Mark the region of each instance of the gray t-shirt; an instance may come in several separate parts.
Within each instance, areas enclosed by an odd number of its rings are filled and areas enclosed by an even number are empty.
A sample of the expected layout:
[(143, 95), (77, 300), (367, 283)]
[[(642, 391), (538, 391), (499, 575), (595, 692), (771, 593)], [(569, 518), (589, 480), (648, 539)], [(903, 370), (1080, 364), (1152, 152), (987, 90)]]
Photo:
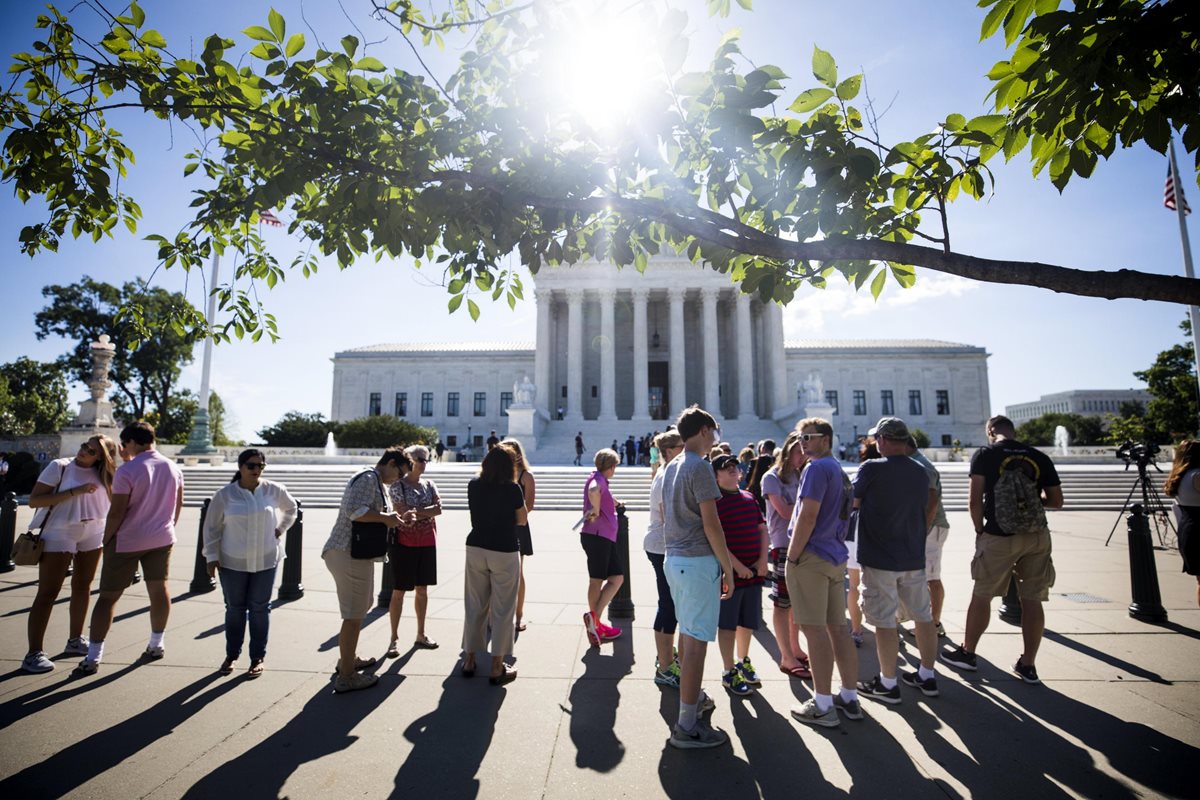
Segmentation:
[(949, 524), (942, 498), (942, 488), (939, 470), (922, 454), (918, 452), (913, 454), (911, 458), (921, 464), (925, 469), (930, 481), (930, 487), (935, 490), (938, 498), (937, 507), (932, 526), (936, 527), (949, 528)]
[(682, 457), (677, 457), (665, 467), (663, 481), (664, 534), (667, 556), (693, 557), (715, 555), (705, 535), (700, 509), (701, 502), (718, 499), (721, 495), (711, 464), (697, 454), (685, 451)]

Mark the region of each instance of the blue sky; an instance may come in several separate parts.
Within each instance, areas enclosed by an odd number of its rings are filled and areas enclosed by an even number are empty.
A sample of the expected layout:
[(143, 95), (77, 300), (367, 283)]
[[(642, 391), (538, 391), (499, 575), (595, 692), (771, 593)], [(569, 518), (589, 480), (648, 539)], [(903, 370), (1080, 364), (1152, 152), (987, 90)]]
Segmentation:
[[(1182, 306), (1131, 300), (1108, 301), (1055, 294), (1046, 290), (975, 283), (918, 269), (918, 285), (907, 292), (890, 285), (878, 303), (843, 287), (804, 291), (784, 312), (787, 338), (935, 338), (984, 346), (989, 358), (992, 409), (1064, 389), (1136, 387), (1132, 372), (1147, 367), (1159, 351), (1181, 340)], [(977, 42), (983, 12), (964, 0), (895, 3), (882, 0), (754, 0), (755, 11), (710, 21), (702, 0), (691, 1), (692, 59), (707, 59), (713, 41), (731, 27), (742, 29), (742, 49), (756, 64), (775, 63), (791, 76), (782, 104), (813, 83), (809, 65), (814, 42), (835, 56), (842, 76), (862, 71), (877, 106), (892, 106), (880, 123), (885, 139), (902, 140), (931, 129), (949, 113), (986, 114), (987, 71), (1004, 54), (1000, 41)], [(334, 352), (377, 342), (533, 341), (534, 307), (485, 304), (477, 324), (464, 313), (447, 316), (440, 274), (403, 260), (380, 264), (368, 259), (343, 273), (331, 260), (310, 280), (294, 275), (268, 295), (267, 306), (279, 317), (283, 339), (275, 344), (242, 342), (216, 348), (212, 387), (224, 397), (235, 433), (246, 438), (290, 409), (329, 413)], [(1045, 177), (1034, 181), (1025, 155), (1009, 164), (995, 162), (997, 194), (984, 202), (959, 202), (950, 209), (954, 250), (988, 257), (1030, 260), (1091, 269), (1125, 268), (1172, 274), (1183, 272), (1176, 216), (1161, 205), (1166, 158), (1142, 146), (1119, 152), (1087, 181), (1075, 180), (1061, 196)], [(125, 186), (137, 196), (146, 215), (136, 236), (121, 230), (112, 240), (64, 242), (59, 252), (30, 259), (18, 252), (19, 228), (39, 219), (39, 207), (18, 203), (8, 186), (0, 194), (0, 263), (3, 291), (0, 363), (25, 355), (49, 361), (69, 349), (69, 342), (34, 338), (33, 316), (43, 305), (42, 286), (74, 282), (83, 274), (114, 283), (149, 275), (155, 266), (154, 248), (140, 238), (151, 233), (171, 234), (186, 221), (193, 182), (182, 177), (183, 156), (196, 145), (190, 131), (132, 114), (111, 118), (137, 152), (138, 164)], [(148, 25), (163, 32), (174, 51), (200, 50), (204, 36), (217, 32), (242, 40), (239, 30), (264, 23), (270, 4), (247, 0), (210, 0), (202, 5), (146, 0)], [(0, 52), (5, 60), (37, 38), (32, 23), (44, 4), (33, 0), (5, 0), (0, 11)], [(413, 70), (419, 67), (400, 39), (367, 20), (368, 0), (343, 0), (342, 4), (385, 63)], [(311, 26), (329, 43), (354, 29), (335, 3), (309, 2), (302, 8)], [(200, 277), (173, 270), (156, 274), (158, 284), (202, 302)], [(273, 4), (313, 47), (313, 35), (301, 20), (301, 3), (281, 0)], [(285, 264), (300, 247), (281, 230), (266, 230), (265, 236)], [(443, 77), (456, 53), (449, 51), (430, 62)], [(199, 363), (184, 370), (184, 385), (199, 388)]]

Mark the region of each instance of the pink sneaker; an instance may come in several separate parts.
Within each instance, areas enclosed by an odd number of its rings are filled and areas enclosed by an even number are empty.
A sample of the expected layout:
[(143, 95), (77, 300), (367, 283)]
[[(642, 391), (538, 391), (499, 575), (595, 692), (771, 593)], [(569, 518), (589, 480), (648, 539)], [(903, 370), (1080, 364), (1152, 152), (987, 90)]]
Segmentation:
[(592, 647), (600, 647), (601, 639), (598, 629), (598, 623), (591, 611), (583, 613), (583, 620), (588, 640)]
[(619, 638), (623, 632), (621, 628), (608, 626), (601, 623), (597, 623), (597, 628), (601, 641), (606, 642)]

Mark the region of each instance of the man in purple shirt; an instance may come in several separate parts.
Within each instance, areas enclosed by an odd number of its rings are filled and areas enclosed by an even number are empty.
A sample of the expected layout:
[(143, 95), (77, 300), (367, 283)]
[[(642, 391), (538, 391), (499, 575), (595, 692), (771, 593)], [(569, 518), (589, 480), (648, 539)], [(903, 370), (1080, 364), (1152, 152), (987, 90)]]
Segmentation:
[(115, 606), (140, 564), (150, 601), (150, 639), (142, 658), (149, 660), (161, 659), (164, 654), (164, 634), (170, 611), (170, 598), (166, 584), (171, 550), (175, 541), (175, 528), (183, 503), (183, 477), (177, 466), (155, 450), (155, 432), (152, 425), (139, 421), (126, 426), (119, 435), (122, 451), (132, 457), (119, 467), (113, 478), (112, 501), (104, 533), (104, 557), (100, 582), (100, 592), (92, 614), (88, 655), (75, 670), (76, 675), (96, 674), (103, 655), (104, 641), (112, 624)]

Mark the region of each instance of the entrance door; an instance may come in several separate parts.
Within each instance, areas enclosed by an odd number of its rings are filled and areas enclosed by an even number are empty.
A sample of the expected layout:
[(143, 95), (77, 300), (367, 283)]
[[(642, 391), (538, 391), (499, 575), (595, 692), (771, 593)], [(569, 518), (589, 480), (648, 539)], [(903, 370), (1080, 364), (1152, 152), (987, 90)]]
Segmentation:
[(670, 407), (670, 399), (668, 390), (669, 380), (668, 362), (662, 361), (648, 362), (648, 408), (651, 418), (657, 420), (667, 420)]

